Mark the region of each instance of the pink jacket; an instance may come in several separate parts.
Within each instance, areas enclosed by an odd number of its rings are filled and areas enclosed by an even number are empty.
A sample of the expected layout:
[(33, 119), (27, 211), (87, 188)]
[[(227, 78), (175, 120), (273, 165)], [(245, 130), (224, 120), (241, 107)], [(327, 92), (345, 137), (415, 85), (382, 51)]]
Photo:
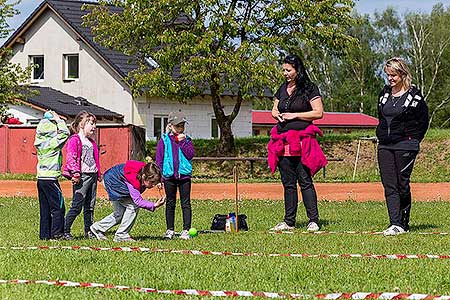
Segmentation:
[(328, 164), (327, 160), (319, 144), (316, 139), (316, 134), (323, 136), (322, 131), (316, 126), (312, 124), (308, 126), (305, 130), (292, 130), (279, 134), (277, 130), (277, 126), (275, 126), (271, 129), (270, 134), (271, 138), (268, 144), (268, 165), (273, 175), (277, 167), (279, 156), (283, 156), (284, 152), (284, 145), (288, 143), (291, 156), (301, 156), (302, 164), (309, 168), (312, 176), (313, 176), (322, 168)]
[[(64, 168), (62, 175), (69, 179), (73, 177), (81, 177), (81, 163), (82, 147), (82, 143), (80, 138), (78, 134), (72, 134), (69, 138), (66, 145), (66, 164)], [(92, 138), (88, 138), (93, 145), (94, 157), (97, 168), (98, 178), (101, 178), (101, 173), (99, 159), (99, 151), (98, 147), (96, 143)]]

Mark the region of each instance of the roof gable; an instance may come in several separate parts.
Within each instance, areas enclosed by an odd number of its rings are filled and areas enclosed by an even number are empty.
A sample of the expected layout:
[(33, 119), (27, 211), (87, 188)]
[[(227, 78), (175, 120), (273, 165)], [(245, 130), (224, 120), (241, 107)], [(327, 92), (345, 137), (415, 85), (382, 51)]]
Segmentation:
[[(127, 77), (128, 73), (138, 68), (138, 64), (136, 58), (126, 55), (119, 51), (108, 49), (94, 42), (94, 37), (90, 28), (82, 26), (82, 17), (90, 11), (81, 9), (84, 4), (98, 4), (94, 2), (84, 1), (58, 0), (45, 0), (22, 24), (8, 39), (3, 46), (9, 47), (18, 41), (23, 34), (45, 10), (50, 9), (65, 22), (68, 26), (108, 64), (123, 78)], [(118, 7), (110, 6), (110, 12), (120, 12), (122, 9)]]

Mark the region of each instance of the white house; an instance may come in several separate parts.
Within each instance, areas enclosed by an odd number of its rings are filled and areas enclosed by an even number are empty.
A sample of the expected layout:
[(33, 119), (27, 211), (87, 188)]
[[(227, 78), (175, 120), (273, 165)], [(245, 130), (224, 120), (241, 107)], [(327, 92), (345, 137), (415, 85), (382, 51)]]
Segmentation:
[[(53, 89), (75, 97), (81, 97), (88, 100), (94, 104), (123, 116), (123, 122), (145, 127), (147, 139), (152, 139), (160, 135), (167, 121), (167, 116), (170, 111), (181, 110), (186, 114), (188, 119), (187, 132), (194, 138), (210, 138), (218, 136), (218, 130), (208, 93), (192, 99), (184, 105), (173, 99), (134, 97), (126, 80), (127, 74), (138, 66), (133, 58), (119, 52), (107, 49), (94, 42), (91, 30), (82, 26), (82, 16), (88, 12), (80, 10), (83, 5), (92, 2), (63, 0), (45, 0), (24, 22), (5, 43), (3, 47), (9, 47), (13, 50), (12, 63), (19, 63), (23, 66), (35, 64), (31, 77), (31, 84), (42, 87), (49, 87)], [(244, 101), (239, 114), (233, 124), (233, 132), (236, 137), (252, 136), (252, 112), (251, 101)], [(230, 113), (234, 104), (234, 99), (230, 96), (223, 101), (226, 113)], [(112, 7), (112, 11), (121, 11), (116, 7)]]

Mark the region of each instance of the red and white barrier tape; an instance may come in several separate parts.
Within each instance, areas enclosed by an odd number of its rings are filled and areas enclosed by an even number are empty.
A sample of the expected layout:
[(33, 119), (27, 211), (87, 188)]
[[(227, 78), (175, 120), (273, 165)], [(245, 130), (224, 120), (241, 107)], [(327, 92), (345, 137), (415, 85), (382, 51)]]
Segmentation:
[(364, 258), (387, 259), (394, 259), (398, 260), (405, 259), (450, 259), (450, 255), (415, 254), (349, 254), (317, 254), (301, 253), (297, 254), (293, 253), (252, 253), (226, 252), (213, 251), (191, 250), (164, 249), (140, 247), (105, 247), (83, 246), (26, 246), (22, 247), (0, 247), (0, 250), (79, 250), (100, 251), (123, 252), (138, 252), (161, 253), (170, 253), (196, 255), (207, 255), (230, 256), (249, 256), (284, 257), (307, 258)]
[(450, 300), (450, 296), (443, 296), (424, 294), (417, 294), (395, 293), (388, 292), (382, 293), (361, 292), (349, 293), (343, 293), (321, 294), (312, 295), (293, 293), (260, 292), (242, 291), (229, 291), (223, 290), (215, 291), (190, 289), (172, 290), (161, 290), (153, 288), (134, 287), (108, 284), (84, 282), (41, 280), (0, 280), (0, 284), (44, 284), (53, 286), (87, 288), (98, 288), (135, 291), (139, 292), (181, 295), (227, 297), (253, 297), (278, 298), (311, 298), (311, 297), (323, 299), (414, 299), (418, 300), (423, 299), (432, 300)]
[[(323, 235), (340, 234), (371, 235), (381, 235), (384, 233), (381, 231), (340, 231), (342, 232), (334, 231), (318, 231), (314, 232), (304, 231), (273, 231), (269, 230), (269, 233), (276, 234), (300, 234), (319, 235)], [(448, 232), (417, 232), (413, 234), (424, 235), (449, 235), (450, 233)]]

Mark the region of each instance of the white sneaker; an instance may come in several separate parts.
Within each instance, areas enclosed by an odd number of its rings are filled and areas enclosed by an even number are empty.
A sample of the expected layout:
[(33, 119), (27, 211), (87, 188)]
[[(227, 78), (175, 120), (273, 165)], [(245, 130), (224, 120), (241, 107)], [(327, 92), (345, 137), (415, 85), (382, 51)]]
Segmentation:
[(269, 229), (271, 231), (287, 231), (294, 230), (295, 228), (295, 227), (287, 225), (285, 222), (280, 222), (275, 226)]
[(176, 233), (172, 230), (168, 229), (163, 236), (164, 239), (173, 239), (173, 238), (175, 234)]
[(395, 225), (391, 225), (391, 226), (387, 228), (387, 229), (383, 231), (383, 235), (386, 236), (391, 236), (403, 234), (405, 233), (405, 231), (402, 227)]
[(116, 242), (136, 242), (136, 240), (129, 236), (130, 237), (120, 238), (114, 237), (113, 241)]
[(319, 227), (317, 223), (315, 222), (309, 222), (308, 226), (307, 224), (307, 228), (306, 230), (310, 232), (314, 232), (319, 231), (320, 228)]
[(191, 238), (191, 236), (189, 234), (188, 230), (183, 230), (180, 235), (180, 239), (187, 240)]

